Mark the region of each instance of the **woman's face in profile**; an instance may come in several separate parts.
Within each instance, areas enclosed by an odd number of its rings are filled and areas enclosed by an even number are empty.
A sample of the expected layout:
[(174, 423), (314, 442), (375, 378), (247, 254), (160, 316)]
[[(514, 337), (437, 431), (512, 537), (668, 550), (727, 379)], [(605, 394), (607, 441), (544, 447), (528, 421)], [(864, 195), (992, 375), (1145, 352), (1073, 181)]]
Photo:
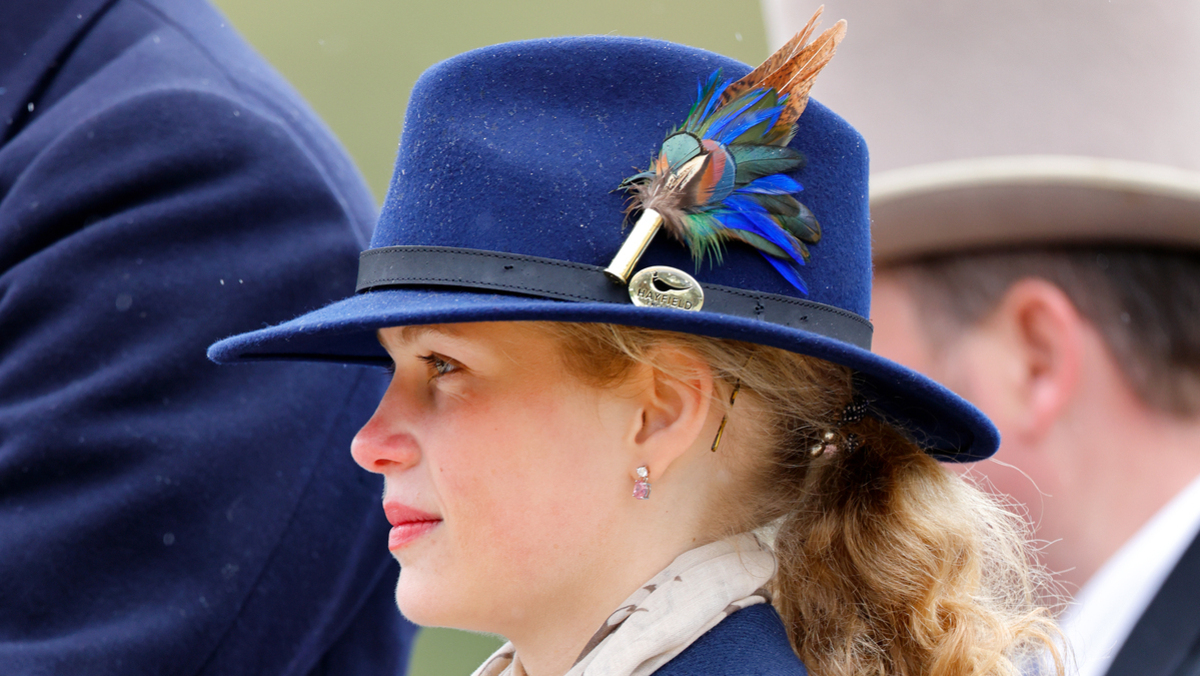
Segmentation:
[(389, 547), (402, 568), (395, 596), (402, 611), (415, 622), (507, 634), (528, 617), (568, 613), (603, 583), (612, 561), (633, 545), (623, 535), (618, 514), (630, 510), (633, 468), (627, 455), (616, 451), (635, 431), (639, 415), (635, 399), (615, 390), (591, 388), (566, 372), (555, 340), (533, 326), (513, 322), (392, 328), (380, 330), (378, 337), (396, 365), (393, 379), (375, 414), (354, 439), (352, 450), (356, 462), (385, 478), (384, 506), (393, 525)]

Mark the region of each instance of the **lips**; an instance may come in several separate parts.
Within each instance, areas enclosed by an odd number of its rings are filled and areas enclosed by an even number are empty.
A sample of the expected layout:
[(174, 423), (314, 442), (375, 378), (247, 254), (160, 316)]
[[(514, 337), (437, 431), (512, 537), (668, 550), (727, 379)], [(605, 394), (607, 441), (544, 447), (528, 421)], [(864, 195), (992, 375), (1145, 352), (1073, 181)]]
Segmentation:
[(389, 550), (394, 551), (404, 547), (436, 528), (443, 521), (440, 517), (409, 507), (398, 502), (384, 502), (385, 514), (392, 528), (389, 534)]

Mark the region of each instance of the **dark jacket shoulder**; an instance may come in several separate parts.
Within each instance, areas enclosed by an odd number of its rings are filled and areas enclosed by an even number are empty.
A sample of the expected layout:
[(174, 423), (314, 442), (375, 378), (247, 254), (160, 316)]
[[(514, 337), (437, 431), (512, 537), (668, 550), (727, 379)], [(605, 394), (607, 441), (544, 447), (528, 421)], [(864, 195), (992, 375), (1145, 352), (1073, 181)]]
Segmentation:
[(353, 293), (358, 256), (375, 216), (374, 202), (348, 157), (308, 107), (205, 0), (40, 0), (0, 3), (0, 538), (0, 673), (8, 675), (393, 674), (402, 672), (413, 630), (394, 607), (395, 562), (381, 545), (390, 527), (380, 509), (381, 482), (356, 466), (346, 450), (387, 386), (379, 374), (354, 366), (269, 363), (220, 368), (205, 357), (207, 346), (220, 338), (290, 318)]
[(655, 676), (693, 676), (699, 674), (715, 676), (807, 676), (806, 669), (791, 647), (781, 618), (771, 604), (759, 604), (735, 612), (702, 636), (673, 660), (655, 672)]
[(1200, 614), (1196, 610), (1200, 603), (1200, 536), (1196, 536), (1185, 551), (1122, 645), (1105, 676), (1200, 676)]

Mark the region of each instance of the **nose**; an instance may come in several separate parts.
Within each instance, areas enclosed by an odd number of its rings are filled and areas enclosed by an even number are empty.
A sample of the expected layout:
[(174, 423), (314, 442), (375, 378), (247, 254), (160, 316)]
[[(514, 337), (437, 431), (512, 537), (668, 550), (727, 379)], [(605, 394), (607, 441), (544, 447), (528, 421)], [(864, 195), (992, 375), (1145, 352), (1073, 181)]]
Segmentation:
[(352, 457), (359, 466), (372, 473), (385, 474), (404, 470), (416, 465), (420, 458), (419, 448), (403, 416), (404, 404), (396, 386), (391, 386), (371, 418), (355, 436), (351, 445)]

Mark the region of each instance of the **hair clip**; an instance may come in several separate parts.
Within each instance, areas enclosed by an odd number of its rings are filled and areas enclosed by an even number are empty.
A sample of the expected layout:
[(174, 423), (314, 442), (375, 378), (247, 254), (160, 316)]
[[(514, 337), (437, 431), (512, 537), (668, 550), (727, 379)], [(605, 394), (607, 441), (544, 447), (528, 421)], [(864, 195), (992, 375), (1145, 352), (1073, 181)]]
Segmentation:
[[(819, 457), (833, 444), (844, 427), (848, 425), (860, 422), (864, 419), (869, 410), (869, 405), (863, 397), (855, 396), (851, 403), (846, 406), (835, 429), (824, 432), (821, 441), (809, 448), (809, 452), (812, 457)], [(843, 437), (840, 447), (843, 452), (851, 452), (858, 448), (861, 440), (854, 434), (848, 434)]]

